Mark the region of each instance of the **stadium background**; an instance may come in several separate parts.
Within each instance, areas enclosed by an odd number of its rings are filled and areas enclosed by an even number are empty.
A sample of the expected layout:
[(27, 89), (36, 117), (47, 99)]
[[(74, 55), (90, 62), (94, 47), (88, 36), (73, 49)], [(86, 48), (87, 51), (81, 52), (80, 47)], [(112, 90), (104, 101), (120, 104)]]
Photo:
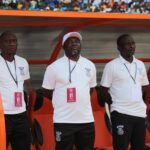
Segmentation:
[(111, 59), (117, 57), (118, 53), (116, 45), (116, 39), (120, 34), (125, 33), (131, 34), (134, 38), (136, 43), (136, 52), (135, 54), (137, 58), (142, 58), (146, 65), (147, 70), (150, 64), (150, 37), (149, 39), (150, 31), (150, 14), (121, 14), (105, 13), (79, 12), (50, 12), (32, 11), (0, 10), (0, 32), (3, 32), (5, 30), (10, 30), (17, 34), (18, 40), (18, 54), (24, 57), (29, 61), (30, 65), (31, 78), (32, 82), (34, 88), (40, 88), (42, 83), (43, 77), (44, 72), (47, 65), (56, 59), (63, 55), (63, 49), (61, 49), (61, 39), (63, 34), (69, 31), (78, 31), (82, 34), (83, 38), (82, 45), (82, 55), (90, 59), (96, 63), (97, 71), (98, 83), (99, 83), (104, 65)]
[(99, 83), (103, 69), (105, 63), (119, 55), (118, 54), (116, 43), (116, 39), (120, 34), (125, 33), (131, 34), (134, 38), (136, 43), (136, 57), (144, 61), (148, 71), (150, 64), (150, 37), (149, 39), (150, 31), (150, 15), (148, 14), (107, 13), (91, 12), (65, 12), (47, 11), (43, 11), (13, 10), (0, 10), (0, 34), (5, 30), (10, 30), (17, 34), (18, 40), (18, 49), (17, 53), (23, 57), (27, 58), (27, 59), (30, 64), (31, 81), (34, 88), (40, 88), (43, 80), (43, 75), (47, 65), (63, 55), (63, 49), (61, 49), (61, 42), (63, 34), (69, 31), (78, 31), (82, 34), (83, 38), (82, 45), (82, 55), (92, 60), (96, 64), (97, 72), (97, 79)]

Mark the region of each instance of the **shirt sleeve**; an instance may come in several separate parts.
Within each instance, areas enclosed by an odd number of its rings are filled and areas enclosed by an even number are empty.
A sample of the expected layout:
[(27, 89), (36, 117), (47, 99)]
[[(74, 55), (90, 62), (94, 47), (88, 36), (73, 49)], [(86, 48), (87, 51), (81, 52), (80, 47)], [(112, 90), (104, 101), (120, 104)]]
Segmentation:
[(108, 89), (111, 85), (113, 80), (113, 65), (109, 63), (107, 64), (106, 65), (103, 71), (102, 77), (100, 83), (101, 86), (108, 87)]
[(141, 85), (142, 83), (142, 86), (148, 85), (149, 83), (146, 70), (144, 63), (143, 66), (143, 77), (142, 80), (143, 78)]
[(90, 88), (95, 87), (97, 84), (96, 69), (96, 68), (94, 64), (93, 65), (93, 70), (92, 68), (93, 72), (92, 77), (90, 83)]
[(52, 90), (53, 89), (55, 88), (55, 73), (54, 68), (53, 70), (51, 66), (48, 66), (45, 72), (42, 86), (43, 88)]
[(26, 80), (30, 79), (29, 66), (28, 62), (25, 60), (25, 71), (23, 77), (24, 80)]

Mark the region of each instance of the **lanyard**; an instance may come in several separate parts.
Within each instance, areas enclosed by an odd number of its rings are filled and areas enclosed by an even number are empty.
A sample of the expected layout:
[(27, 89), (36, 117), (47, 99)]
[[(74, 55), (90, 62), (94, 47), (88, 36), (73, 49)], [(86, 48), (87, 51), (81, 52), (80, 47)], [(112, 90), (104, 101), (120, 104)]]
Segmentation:
[(18, 82), (16, 70), (16, 62), (14, 57), (14, 61), (15, 71), (15, 76), (17, 77), (14, 77), (10, 69), (6, 60), (4, 58), (5, 62), (5, 63), (10, 74), (12, 78), (18, 87)]
[(125, 65), (127, 64), (124, 64), (126, 69), (127, 69), (128, 73), (135, 84), (136, 84), (136, 80), (137, 70), (137, 64), (135, 62), (135, 73), (134, 77), (132, 76), (127, 66)]
[(69, 58), (69, 81), (71, 84), (71, 74), (74, 70), (77, 64), (77, 63), (74, 65), (72, 69), (71, 70), (70, 60)]

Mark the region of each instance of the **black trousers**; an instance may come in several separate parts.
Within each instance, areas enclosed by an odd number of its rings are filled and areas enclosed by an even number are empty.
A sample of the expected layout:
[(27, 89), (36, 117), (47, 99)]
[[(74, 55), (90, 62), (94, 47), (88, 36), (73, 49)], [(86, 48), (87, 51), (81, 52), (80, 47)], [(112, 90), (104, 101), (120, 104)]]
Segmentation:
[(145, 140), (146, 129), (146, 125), (145, 123), (146, 119), (144, 118), (127, 115), (119, 113), (115, 111), (111, 113), (112, 128), (113, 138), (113, 144), (114, 150), (127, 150), (130, 143), (131, 147), (131, 150), (144, 150)]
[(11, 144), (12, 150), (30, 150), (31, 137), (29, 124), (28, 121), (27, 117), (26, 112), (22, 113), (13, 115), (5, 115), (6, 132), (6, 140), (7, 148), (9, 143)]
[(56, 146), (55, 150), (72, 150), (74, 145), (75, 145), (77, 150), (93, 150), (94, 148), (95, 132), (95, 128), (94, 123), (88, 123), (78, 124), (58, 123), (54, 123), (54, 128), (55, 138)]

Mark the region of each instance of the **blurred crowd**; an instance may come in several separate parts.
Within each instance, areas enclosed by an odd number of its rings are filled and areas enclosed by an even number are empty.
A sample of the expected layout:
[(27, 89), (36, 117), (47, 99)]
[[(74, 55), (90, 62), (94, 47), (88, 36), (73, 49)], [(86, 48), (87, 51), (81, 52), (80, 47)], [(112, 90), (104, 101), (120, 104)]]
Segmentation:
[(106, 12), (121, 13), (144, 13), (149, 14), (150, 12), (150, 0), (0, 0), (0, 9), (4, 9), (9, 10), (9, 9), (20, 10), (30, 10), (49, 11), (70, 11), (89, 12), (101, 12), (108, 13)]

